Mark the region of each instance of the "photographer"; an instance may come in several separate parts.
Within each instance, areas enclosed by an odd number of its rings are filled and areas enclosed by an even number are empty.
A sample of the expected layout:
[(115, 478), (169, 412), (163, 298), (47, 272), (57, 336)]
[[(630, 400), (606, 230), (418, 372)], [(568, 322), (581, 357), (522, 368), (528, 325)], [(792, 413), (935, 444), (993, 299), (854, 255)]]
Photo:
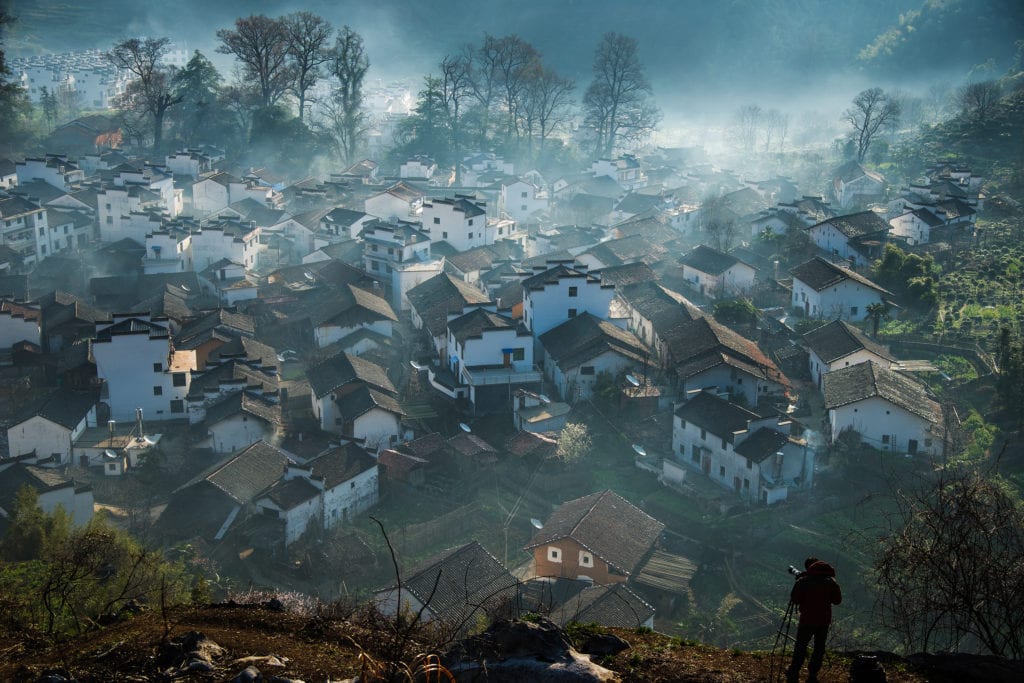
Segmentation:
[(812, 557), (804, 561), (805, 571), (801, 572), (791, 569), (797, 578), (791, 593), (791, 601), (799, 610), (799, 619), (792, 661), (787, 673), (787, 683), (797, 683), (810, 640), (814, 638), (813, 653), (808, 664), (808, 683), (815, 683), (823, 661), (827, 636), (832, 617), (831, 606), (841, 604), (842, 598), (840, 586), (835, 580), (835, 569), (827, 563)]

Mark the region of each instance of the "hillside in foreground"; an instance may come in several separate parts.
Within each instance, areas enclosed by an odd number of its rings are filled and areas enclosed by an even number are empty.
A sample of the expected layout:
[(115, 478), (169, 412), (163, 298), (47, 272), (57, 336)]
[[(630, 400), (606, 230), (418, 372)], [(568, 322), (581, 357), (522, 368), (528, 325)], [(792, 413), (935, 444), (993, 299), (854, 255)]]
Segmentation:
[[(165, 614), (146, 612), (58, 644), (26, 636), (23, 640), (8, 634), (0, 645), (0, 681), (64, 681), (233, 680), (249, 667), (260, 669), (265, 680), (292, 681), (348, 680), (360, 674), (363, 666), (380, 666), (393, 646), (388, 625), (352, 615), (347, 619), (301, 616), (260, 606), (216, 605), (199, 608), (177, 608)], [(609, 633), (628, 643), (628, 647), (615, 655), (593, 656), (593, 660), (613, 672), (618, 680), (656, 683), (674, 681), (735, 682), (772, 680), (773, 661), (770, 653), (720, 649), (644, 631), (581, 628), (571, 632), (574, 646), (593, 653), (598, 649), (586, 639), (597, 634), (606, 646)], [(1023, 663), (963, 655), (902, 658), (880, 654), (889, 682), (1019, 680), (1024, 671)], [(854, 653), (832, 653), (820, 675), (820, 681), (846, 681)], [(562, 632), (547, 633), (539, 642), (537, 654), (549, 658), (552, 638), (563, 638)], [(405, 648), (408, 653), (427, 651), (425, 643), (410, 641)], [(598, 680), (594, 678), (566, 678), (564, 670), (548, 680)], [(508, 647), (506, 639), (504, 647), (530, 648), (520, 640)], [(553, 675), (558, 666), (542, 664)], [(472, 680), (517, 680), (497, 677)], [(394, 680), (409, 680), (403, 671)]]

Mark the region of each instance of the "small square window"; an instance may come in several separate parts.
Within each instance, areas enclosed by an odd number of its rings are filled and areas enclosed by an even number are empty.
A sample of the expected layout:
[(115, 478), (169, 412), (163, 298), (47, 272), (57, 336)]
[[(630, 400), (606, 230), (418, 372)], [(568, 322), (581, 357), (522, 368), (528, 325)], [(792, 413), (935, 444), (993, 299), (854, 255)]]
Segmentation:
[(447, 239), (448, 238), (448, 234), (445, 230), (443, 233), (442, 231), (442, 237), (443, 239)]
[(467, 224), (470, 226), (472, 226), (474, 223), (474, 219), (469, 219)]
[(882, 436), (882, 443), (886, 445), (890, 444), (890, 435), (886, 434)]
[(172, 373), (172, 382), (173, 386), (177, 387), (181, 387), (186, 386), (186, 373)]
[(726, 472), (726, 468), (723, 464), (719, 469), (719, 476), (724, 477)]
[(512, 354), (512, 360), (517, 361), (521, 361), (525, 360), (525, 348), (514, 348)]
[(153, 395), (156, 396), (161, 396), (162, 394), (162, 386), (154, 386), (153, 389)]
[(437, 225), (441, 224), (439, 223), (441, 222), (439, 217), (434, 217), (433, 220), (433, 224)]
[(854, 316), (858, 315), (858, 307), (854, 306), (853, 305), (850, 309), (850, 316)]
[(162, 363), (153, 363), (153, 371), (156, 372), (162, 372)]
[(469, 232), (467, 237), (469, 238), (467, 239), (472, 239), (473, 237), (473, 233), (471, 232)]
[(571, 297), (577, 297), (578, 295), (578, 287), (574, 286), (570, 286), (568, 290), (568, 296)]
[(575, 308), (572, 308), (568, 309), (567, 314), (568, 318), (573, 318), (577, 316), (577, 309)]
[(548, 560), (552, 562), (561, 563), (561, 556), (560, 549), (556, 547), (548, 547)]
[(170, 409), (171, 413), (184, 413), (184, 401), (180, 399), (175, 399), (170, 401)]
[(591, 553), (584, 551), (580, 551), (579, 556), (579, 562), (580, 566), (587, 567), (593, 567), (593, 557)]
[(594, 366), (582, 366), (580, 369), (580, 375), (595, 375), (595, 370)]

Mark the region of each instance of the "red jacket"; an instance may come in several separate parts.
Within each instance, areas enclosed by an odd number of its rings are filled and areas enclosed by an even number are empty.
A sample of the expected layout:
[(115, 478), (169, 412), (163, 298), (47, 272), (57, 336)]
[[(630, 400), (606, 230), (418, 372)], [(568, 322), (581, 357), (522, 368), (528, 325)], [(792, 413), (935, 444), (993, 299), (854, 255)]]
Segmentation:
[(828, 626), (831, 622), (831, 604), (839, 605), (842, 600), (841, 589), (834, 579), (835, 571), (831, 565), (822, 561), (816, 561), (797, 580), (791, 592), (791, 601), (798, 606), (800, 614), (799, 624), (816, 627)]

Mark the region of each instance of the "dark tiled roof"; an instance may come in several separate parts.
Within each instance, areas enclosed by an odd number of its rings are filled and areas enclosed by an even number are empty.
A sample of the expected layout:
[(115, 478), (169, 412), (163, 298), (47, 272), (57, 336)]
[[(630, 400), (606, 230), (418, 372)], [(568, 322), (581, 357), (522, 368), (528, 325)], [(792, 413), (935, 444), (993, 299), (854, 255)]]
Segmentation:
[(520, 327), (517, 322), (506, 316), (478, 308), (448, 322), (448, 330), (461, 345), (471, 338), (481, 338), (484, 332), (492, 330), (516, 330)]
[(42, 404), (38, 404), (28, 409), (14, 424), (18, 424), (35, 416), (40, 416), (71, 431), (81, 422), (96, 404), (98, 399), (95, 393), (83, 393), (60, 390), (45, 398)]
[(851, 270), (828, 261), (820, 257), (816, 257), (794, 268), (789, 272), (794, 276), (816, 291), (821, 291), (829, 287), (835, 286), (847, 279), (866, 286), (885, 294), (891, 293), (868, 279)]
[(735, 447), (735, 452), (740, 455), (760, 464), (779, 451), (790, 441), (789, 437), (781, 432), (767, 427), (761, 427)]
[(497, 453), (497, 449), (475, 434), (468, 434), (463, 432), (459, 432), (447, 440), (448, 446), (458, 453), (466, 457), (474, 458), (487, 457)]
[(666, 248), (654, 242), (647, 236), (640, 234), (636, 234), (603, 242), (589, 249), (585, 253), (599, 260), (604, 266), (614, 266), (639, 261), (650, 264), (660, 262), (665, 256), (667, 252)]
[(642, 262), (638, 262), (616, 266), (611, 266), (592, 273), (599, 276), (602, 282), (621, 287), (628, 285), (656, 280), (657, 276), (650, 266)]
[(549, 356), (563, 369), (575, 367), (608, 351), (614, 352), (640, 362), (648, 357), (643, 344), (634, 334), (585, 312), (540, 335), (539, 340)]
[(218, 309), (187, 323), (180, 328), (175, 336), (175, 348), (188, 349), (194, 349), (209, 339), (216, 333), (224, 337), (249, 336), (253, 335), (255, 331), (255, 322), (251, 316), (222, 309)]
[(380, 408), (388, 412), (398, 415), (403, 415), (404, 411), (393, 396), (381, 392), (366, 385), (362, 386), (340, 397), (337, 403), (339, 412), (346, 421), (351, 421), (375, 408)]
[(829, 218), (809, 228), (810, 231), (821, 226), (830, 225), (848, 238), (858, 238), (882, 232), (887, 232), (890, 228), (888, 222), (878, 214), (872, 211), (865, 211), (857, 213)]
[(701, 317), (671, 329), (662, 336), (668, 346), (674, 362), (676, 374), (683, 379), (694, 376), (705, 370), (723, 363), (738, 368), (758, 377), (764, 377), (782, 384), (789, 384), (773, 361), (764, 354), (753, 341), (749, 340), (711, 318)]
[(558, 607), (551, 615), (552, 620), (562, 626), (572, 622), (587, 624), (595, 623), (607, 627), (634, 629), (644, 625), (655, 613), (655, 609), (623, 584), (619, 583), (608, 586), (590, 586)]
[(30, 321), (41, 322), (42, 312), (38, 307), (30, 304), (20, 303), (7, 299), (0, 299), (0, 314), (4, 314), (14, 318), (18, 318)]
[(448, 313), (461, 313), (466, 304), (480, 304), (489, 302), (488, 295), (472, 286), (445, 273), (441, 273), (423, 282), (409, 290), (407, 296), (412, 307), (423, 322), (424, 326), (433, 336), (441, 336), (446, 328)]
[(303, 477), (299, 476), (291, 479), (279, 481), (270, 488), (262, 497), (270, 500), (283, 511), (290, 510), (319, 496), (320, 492), (318, 488)]
[(833, 169), (832, 174), (833, 178), (848, 183), (861, 177), (866, 176), (877, 182), (884, 182), (884, 178), (879, 174), (864, 168), (860, 163), (855, 160), (851, 160)]
[(204, 480), (220, 490), (238, 504), (247, 504), (283, 477), (288, 458), (278, 449), (261, 440), (216, 466), (193, 482)]
[(542, 529), (538, 531), (526, 546), (527, 550), (566, 538), (570, 538), (614, 567), (628, 575), (632, 574), (658, 539), (664, 525), (610, 490), (606, 490), (564, 503), (552, 513)]
[(345, 482), (374, 467), (378, 462), (366, 450), (354, 443), (350, 443), (335, 447), (307, 462), (314, 476), (323, 480), (327, 491)]
[(584, 279), (586, 282), (597, 283), (601, 282), (599, 278), (584, 271), (575, 269), (564, 265), (558, 265), (523, 280), (522, 285), (526, 290), (541, 290), (547, 285), (552, 285), (557, 284), (560, 279)]
[(56, 469), (39, 467), (18, 462), (4, 469), (0, 478), (0, 507), (9, 512), (18, 492), (24, 485), (40, 493), (74, 486), (77, 490), (85, 491), (89, 488), (76, 486), (75, 480), (67, 477)]
[(466, 545), (445, 552), (441, 557), (425, 563), (411, 573), (403, 582), (402, 588), (409, 591), (419, 601), (426, 604), (430, 610), (440, 621), (459, 625), (479, 608), (485, 609), (515, 594), (518, 582), (499, 561), (488, 553), (478, 542), (474, 541)]
[(934, 208), (942, 210), (945, 214), (948, 220), (966, 217), (977, 213), (975, 209), (959, 199), (952, 199), (936, 203)]
[(385, 369), (369, 361), (347, 353), (342, 353), (325, 360), (309, 370), (307, 374), (312, 389), (316, 398), (321, 398), (339, 387), (352, 382), (362, 382), (393, 394), (396, 393), (396, 389), (388, 377)]
[(804, 340), (810, 350), (827, 364), (863, 349), (888, 360), (895, 360), (884, 347), (870, 339), (859, 330), (844, 321), (836, 320), (809, 331), (803, 335)]
[(833, 409), (876, 396), (882, 398), (903, 409), (935, 424), (940, 423), (942, 418), (940, 405), (931, 398), (923, 385), (901, 373), (889, 370), (871, 361), (842, 368), (823, 375), (823, 387), (826, 409)]
[(642, 317), (650, 321), (655, 331), (661, 335), (682, 324), (703, 317), (703, 313), (685, 297), (653, 281), (644, 281), (617, 289), (618, 296)]
[(743, 407), (705, 391), (701, 391), (675, 411), (675, 415), (704, 429), (719, 438), (725, 438), (731, 443), (733, 439), (733, 433), (747, 430), (749, 421), (759, 420), (763, 417)]
[(682, 264), (711, 275), (720, 275), (733, 266), (742, 262), (733, 256), (704, 245), (699, 245), (679, 260)]
[(396, 446), (396, 450), (422, 458), (428, 458), (443, 449), (446, 443), (444, 438), (439, 433), (434, 432)]
[(150, 322), (139, 318), (128, 318), (105, 328), (96, 333), (96, 342), (110, 341), (113, 336), (129, 334), (139, 334), (146, 333), (153, 337), (169, 337), (169, 330), (167, 326)]
[(206, 409), (204, 422), (210, 426), (237, 414), (244, 413), (251, 415), (272, 424), (280, 425), (282, 421), (281, 405), (243, 390), (229, 395)]

